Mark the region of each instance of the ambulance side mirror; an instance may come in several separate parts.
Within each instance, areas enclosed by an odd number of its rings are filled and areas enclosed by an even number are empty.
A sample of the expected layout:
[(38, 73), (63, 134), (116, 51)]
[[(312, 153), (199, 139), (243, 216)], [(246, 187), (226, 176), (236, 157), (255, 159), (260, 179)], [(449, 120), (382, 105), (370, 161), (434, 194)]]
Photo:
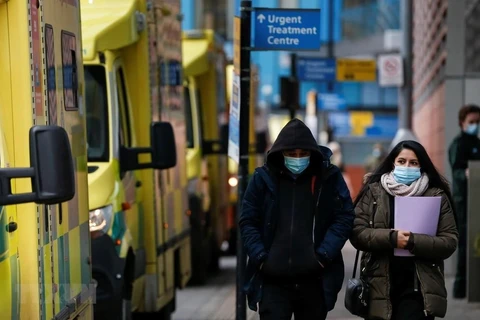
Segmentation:
[[(16, 204), (34, 202), (38, 204), (54, 204), (64, 202), (72, 199), (75, 194), (75, 182), (73, 160), (68, 136), (66, 132), (62, 127), (54, 126), (35, 126), (30, 129), (29, 135), (30, 145), (30, 168), (4, 168), (0, 169), (0, 205)], [(19, 178), (30, 178), (31, 182), (32, 192), (26, 193), (12, 193), (11, 184), (11, 180)]]
[(168, 169), (176, 166), (177, 159), (176, 152), (176, 146), (174, 132), (171, 124), (167, 122), (157, 122), (152, 124), (151, 131), (152, 159), (153, 167), (157, 169)]
[[(176, 152), (176, 147), (174, 134), (172, 126), (169, 122), (155, 122), (151, 124), (150, 135), (151, 147), (135, 147), (133, 148), (121, 146), (120, 153), (121, 172), (143, 169), (168, 169), (174, 167), (177, 161)], [(139, 158), (140, 154), (150, 154), (151, 162), (141, 162)]]

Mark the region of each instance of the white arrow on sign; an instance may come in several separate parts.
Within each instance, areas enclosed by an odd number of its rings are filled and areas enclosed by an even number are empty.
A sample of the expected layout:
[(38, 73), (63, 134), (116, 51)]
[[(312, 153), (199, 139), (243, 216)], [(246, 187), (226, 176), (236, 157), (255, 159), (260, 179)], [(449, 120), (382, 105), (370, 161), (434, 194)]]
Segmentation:
[(263, 24), (263, 21), (267, 18), (262, 14), (260, 14), (257, 18), (261, 24), (262, 22)]

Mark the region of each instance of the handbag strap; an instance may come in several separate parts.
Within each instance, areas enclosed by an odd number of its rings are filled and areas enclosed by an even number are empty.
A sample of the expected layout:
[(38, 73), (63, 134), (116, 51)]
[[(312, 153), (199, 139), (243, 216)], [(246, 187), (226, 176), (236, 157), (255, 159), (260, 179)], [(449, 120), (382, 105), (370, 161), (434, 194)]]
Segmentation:
[(357, 249), (356, 254), (355, 261), (353, 271), (353, 277), (351, 278), (355, 278), (356, 277), (356, 273), (358, 264), (359, 256), (360, 251), (358, 250)]

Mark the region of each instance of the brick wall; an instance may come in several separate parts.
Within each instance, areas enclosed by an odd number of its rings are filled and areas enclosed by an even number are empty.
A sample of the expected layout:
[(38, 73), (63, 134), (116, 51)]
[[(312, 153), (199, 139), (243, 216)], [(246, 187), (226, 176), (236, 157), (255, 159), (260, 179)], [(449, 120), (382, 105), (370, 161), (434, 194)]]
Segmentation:
[(427, 151), (436, 167), (444, 173), (444, 155), (446, 151), (444, 129), (444, 114), (445, 85), (441, 84), (425, 102), (421, 108), (414, 113), (414, 117), (412, 123), (413, 127), (413, 131)]
[(413, 94), (413, 130), (430, 155), (435, 165), (444, 173), (444, 155), (446, 151), (444, 129), (444, 117), (445, 99), (444, 74), (447, 55), (445, 47), (446, 43), (447, 27), (446, 18), (448, 6), (447, 0), (414, 0), (413, 5)]

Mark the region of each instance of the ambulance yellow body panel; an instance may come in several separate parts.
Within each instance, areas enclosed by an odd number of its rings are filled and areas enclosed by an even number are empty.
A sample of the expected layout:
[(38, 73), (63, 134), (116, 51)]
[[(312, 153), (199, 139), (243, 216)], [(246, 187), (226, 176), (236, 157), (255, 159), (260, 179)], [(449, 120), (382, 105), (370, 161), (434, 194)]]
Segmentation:
[(88, 212), (87, 169), (83, 68), (81, 56), (80, 11), (78, 2), (74, 0), (24, 1), (23, 0), (0, 1), (0, 112), (0, 181), (5, 187), (11, 182), (11, 190), (1, 187), (0, 202), (0, 297), (0, 314), (2, 319), (93, 319), (93, 300)]
[(175, 309), (175, 288), (184, 288), (190, 277), (190, 235), (187, 196), (185, 116), (180, 68), (182, 59), (181, 42), (180, 1), (110, 0), (81, 0), (83, 55), (85, 67), (89, 187), (90, 226), (92, 238), (93, 277), (98, 281), (95, 316), (102, 319), (107, 316), (135, 313), (160, 313), (167, 316)]
[(212, 30), (190, 30), (184, 32), (182, 41), (184, 60), (183, 59), (184, 80), (187, 108), (187, 148), (187, 175), (189, 183), (188, 194), (191, 211), (190, 221), (192, 232), (192, 280), (197, 284), (204, 284), (207, 278), (208, 271), (218, 271), (220, 247), (228, 232), (226, 227), (227, 223), (228, 193), (227, 183), (228, 177), (226, 148), (228, 135), (226, 88), (226, 77), (225, 73), (226, 61), (226, 55), (223, 48), (223, 43)]

